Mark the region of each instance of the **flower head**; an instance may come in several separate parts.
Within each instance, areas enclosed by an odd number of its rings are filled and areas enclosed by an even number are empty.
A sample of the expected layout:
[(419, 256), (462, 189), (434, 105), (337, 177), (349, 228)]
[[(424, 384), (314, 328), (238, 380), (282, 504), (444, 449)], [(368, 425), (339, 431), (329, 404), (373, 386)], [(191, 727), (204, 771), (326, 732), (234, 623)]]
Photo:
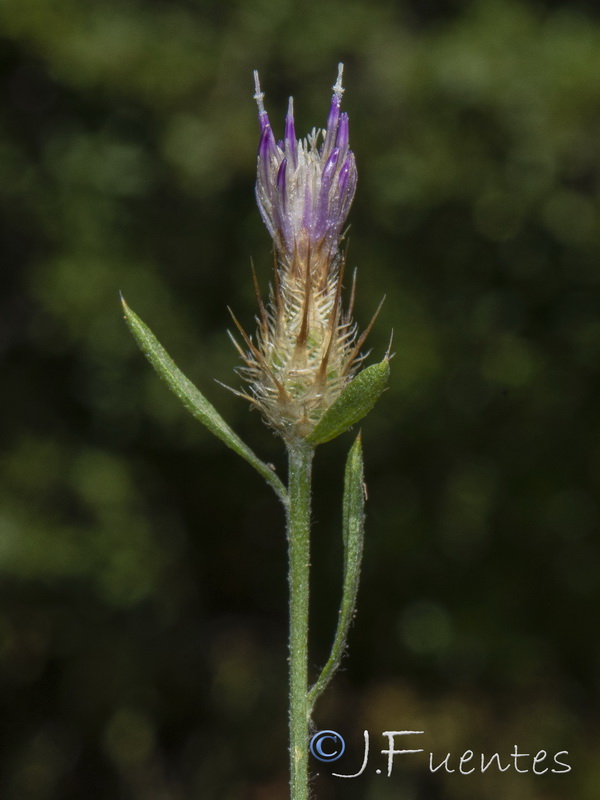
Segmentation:
[(290, 98), (283, 140), (276, 142), (264, 104), (257, 73), (255, 73), (256, 92), (255, 97), (258, 104), (261, 134), (259, 147), (256, 191), (257, 201), (262, 217), (280, 256), (292, 259), (296, 253), (302, 258), (308, 257), (309, 250), (314, 253), (324, 251), (325, 256), (334, 257), (337, 252), (340, 238), (355, 192), (357, 176), (354, 155), (349, 148), (349, 128), (348, 115), (340, 110), (342, 95), (342, 64), (340, 66), (325, 130), (314, 130), (303, 140), (296, 140), (293, 111), (293, 99)]
[(250, 400), (260, 408), (269, 423), (287, 439), (308, 436), (354, 374), (361, 360), (359, 351), (365, 336), (356, 341), (356, 327), (351, 318), (351, 308), (345, 313), (340, 306), (344, 260), (339, 247), (343, 230), (354, 195), (357, 177), (354, 155), (349, 148), (349, 124), (347, 114), (340, 110), (342, 95), (342, 67), (340, 63), (325, 130), (314, 129), (305, 139), (296, 140), (292, 102), (290, 98), (283, 139), (276, 142), (264, 103), (257, 72), (255, 78), (260, 130), (257, 171), (256, 196), (262, 218), (273, 240), (276, 259), (275, 278), (266, 309), (259, 297), (260, 318), (256, 344), (240, 329), (248, 348), (242, 372), (250, 384)]

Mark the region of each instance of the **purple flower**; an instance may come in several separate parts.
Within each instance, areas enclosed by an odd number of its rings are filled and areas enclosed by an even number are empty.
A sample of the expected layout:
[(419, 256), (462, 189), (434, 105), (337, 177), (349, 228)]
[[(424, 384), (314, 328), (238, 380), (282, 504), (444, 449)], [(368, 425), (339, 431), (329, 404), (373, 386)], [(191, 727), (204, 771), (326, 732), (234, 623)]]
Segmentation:
[(261, 215), (274, 242), (276, 254), (275, 277), (266, 306), (259, 297), (259, 325), (255, 341), (235, 322), (247, 348), (246, 352), (239, 348), (245, 365), (239, 370), (251, 388), (247, 398), (262, 411), (268, 423), (287, 440), (308, 436), (357, 371), (363, 358), (359, 353), (365, 334), (359, 338), (351, 315), (352, 297), (348, 311), (342, 309), (342, 285), (344, 262), (339, 245), (356, 186), (357, 174), (353, 152), (349, 148), (348, 116), (340, 110), (342, 94), (342, 68), (340, 64), (325, 130), (314, 130), (303, 140), (296, 139), (291, 98), (286, 118), (283, 141), (276, 142), (264, 104), (257, 73), (255, 79), (261, 134), (258, 155), (256, 194)]
[(256, 194), (260, 212), (280, 257), (289, 262), (296, 258), (304, 262), (311, 252), (330, 262), (336, 257), (342, 232), (355, 192), (357, 177), (354, 155), (349, 148), (349, 126), (347, 113), (340, 111), (343, 90), (342, 83), (343, 67), (340, 63), (325, 131), (315, 129), (303, 140), (296, 140), (293, 112), (293, 100), (290, 98), (283, 139), (276, 142), (264, 104), (257, 73), (255, 71), (256, 99), (258, 105), (261, 134), (258, 155)]

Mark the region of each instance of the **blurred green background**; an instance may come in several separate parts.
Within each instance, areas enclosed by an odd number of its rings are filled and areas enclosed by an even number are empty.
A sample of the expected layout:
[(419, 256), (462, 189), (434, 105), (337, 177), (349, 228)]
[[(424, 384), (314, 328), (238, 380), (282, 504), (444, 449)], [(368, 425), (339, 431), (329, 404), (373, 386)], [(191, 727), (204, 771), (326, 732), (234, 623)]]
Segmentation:
[[(259, 68), (273, 125), (282, 132), (288, 93), (295, 96), (298, 133), (325, 123), (338, 61), (344, 61), (351, 137), (360, 173), (347, 264), (360, 270), (356, 319), (364, 328), (382, 295), (388, 296), (369, 343), (379, 359), (395, 331), (391, 388), (363, 426), (369, 497), (365, 565), (349, 658), (316, 712), (316, 726), (342, 731), (350, 753), (315, 779), (317, 800), (596, 800), (600, 787), (599, 675), (600, 545), (598, 535), (600, 324), (600, 16), (594, 3), (547, 0), (321, 0), (317, 5), (299, 0), (3, 0), (0, 6), (2, 104), (0, 130), (0, 351), (2, 356), (0, 522), (0, 798), (7, 800), (281, 800), (287, 796), (286, 671), (286, 555), (281, 508), (261, 479), (188, 416), (157, 379), (133, 343), (119, 312), (119, 289), (193, 380), (261, 457), (284, 469), (283, 449), (254, 412), (212, 380), (236, 384), (237, 357), (226, 335), (229, 304), (248, 329), (255, 324), (250, 258), (266, 288), (273, 257), (252, 196), (258, 131), (251, 70)], [(350, 434), (318, 451), (314, 521), (312, 661), (322, 665), (332, 637), (341, 582), (340, 503), (342, 465)], [(429, 774), (426, 756), (399, 757), (392, 778), (375, 774), (386, 729), (425, 730), (417, 746), (436, 754), (501, 753), (569, 750), (570, 774), (515, 773)], [(363, 729), (372, 736), (370, 768), (354, 781), (326, 777), (332, 771), (354, 773), (361, 762)]]

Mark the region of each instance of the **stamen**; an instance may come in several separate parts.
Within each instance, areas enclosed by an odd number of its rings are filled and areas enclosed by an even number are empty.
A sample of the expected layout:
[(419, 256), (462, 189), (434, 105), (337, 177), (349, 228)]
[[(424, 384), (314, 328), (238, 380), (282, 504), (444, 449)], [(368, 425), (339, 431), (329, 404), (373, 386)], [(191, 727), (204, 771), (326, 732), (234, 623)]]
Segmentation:
[(259, 74), (256, 69), (253, 74), (254, 74), (255, 90), (255, 94), (253, 99), (257, 102), (259, 113), (259, 115), (267, 114), (264, 105), (264, 94), (261, 90), (259, 79)]
[(295, 170), (297, 165), (297, 144), (294, 121), (293, 102), (293, 98), (290, 97), (285, 123), (285, 131), (284, 136), (285, 152), (292, 160), (292, 164)]
[(344, 65), (340, 62), (338, 65), (338, 71), (337, 80), (334, 86), (332, 87), (335, 95), (341, 100), (344, 91), (345, 91), (342, 85), (342, 80)]

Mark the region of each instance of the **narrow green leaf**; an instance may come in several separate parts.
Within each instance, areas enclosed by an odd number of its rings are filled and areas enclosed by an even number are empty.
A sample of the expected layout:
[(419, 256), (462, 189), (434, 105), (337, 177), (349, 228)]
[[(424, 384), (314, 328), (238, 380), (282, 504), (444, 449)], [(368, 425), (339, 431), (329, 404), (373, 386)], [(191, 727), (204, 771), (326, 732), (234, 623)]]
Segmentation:
[(349, 452), (344, 475), (343, 522), (343, 537), (345, 557), (345, 574), (359, 570), (362, 553), (365, 496), (364, 487), (364, 471), (362, 453), (361, 435), (359, 434)]
[(338, 398), (325, 413), (312, 432), (306, 437), (308, 442), (315, 445), (329, 441), (341, 434), (358, 422), (371, 411), (386, 387), (390, 375), (389, 359), (387, 355), (381, 362), (370, 366), (360, 372), (344, 389)]
[(160, 377), (194, 417), (200, 421), (211, 432), (255, 468), (272, 487), (283, 503), (287, 505), (287, 493), (285, 487), (271, 468), (257, 457), (252, 451), (232, 430), (214, 408), (187, 377), (179, 369), (150, 330), (128, 306), (122, 297), (125, 319), (139, 347)]
[(358, 590), (364, 538), (364, 476), (361, 439), (359, 434), (349, 452), (344, 476), (343, 519), (344, 572), (342, 598), (338, 619), (338, 624), (330, 656), (317, 681), (310, 691), (311, 709), (330, 681), (340, 665), (346, 645), (347, 635), (353, 618)]

